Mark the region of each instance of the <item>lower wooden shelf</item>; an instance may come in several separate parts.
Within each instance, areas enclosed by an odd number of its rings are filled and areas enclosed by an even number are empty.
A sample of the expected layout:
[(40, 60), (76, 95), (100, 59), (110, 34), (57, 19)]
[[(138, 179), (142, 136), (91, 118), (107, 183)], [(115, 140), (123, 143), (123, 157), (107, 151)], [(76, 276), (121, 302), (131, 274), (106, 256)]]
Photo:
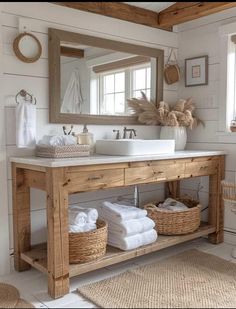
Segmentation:
[[(153, 252), (178, 244), (201, 237), (215, 232), (216, 228), (210, 225), (203, 223), (197, 231), (191, 234), (178, 236), (164, 236), (160, 235), (155, 243), (141, 247), (140, 248), (128, 251), (122, 251), (113, 247), (108, 246), (106, 255), (100, 259), (90, 262), (82, 264), (73, 264), (69, 266), (69, 273), (70, 277), (72, 277), (95, 270), (101, 268), (114, 264)], [(26, 262), (35, 268), (42, 272), (47, 273), (47, 244), (39, 244), (41, 245), (32, 246), (31, 250), (27, 252), (21, 253), (21, 258)]]

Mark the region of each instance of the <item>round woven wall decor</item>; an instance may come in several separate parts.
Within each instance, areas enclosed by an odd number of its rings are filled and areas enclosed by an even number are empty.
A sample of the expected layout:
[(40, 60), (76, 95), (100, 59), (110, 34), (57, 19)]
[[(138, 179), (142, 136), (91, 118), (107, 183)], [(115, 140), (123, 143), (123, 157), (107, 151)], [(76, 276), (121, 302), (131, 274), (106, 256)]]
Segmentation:
[(37, 37), (30, 33), (25, 32), (20, 34), (14, 39), (13, 46), (13, 48), (14, 52), (18, 59), (19, 59), (24, 62), (28, 63), (32, 63), (37, 61), (40, 57), (42, 52), (42, 47), (40, 42), (37, 38)]

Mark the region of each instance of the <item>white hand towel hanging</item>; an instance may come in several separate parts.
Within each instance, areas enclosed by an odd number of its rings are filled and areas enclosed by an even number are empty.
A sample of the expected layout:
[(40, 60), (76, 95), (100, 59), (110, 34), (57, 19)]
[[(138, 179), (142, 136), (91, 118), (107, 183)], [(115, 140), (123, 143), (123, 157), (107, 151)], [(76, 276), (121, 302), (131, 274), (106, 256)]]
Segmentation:
[(61, 107), (61, 112), (64, 113), (81, 113), (82, 111), (82, 105), (84, 101), (82, 94), (80, 82), (80, 78), (78, 69), (75, 69), (72, 73), (65, 93)]
[(36, 142), (36, 105), (28, 102), (23, 101), (25, 102), (20, 102), (17, 104), (16, 111), (16, 143), (18, 148), (32, 148), (35, 146)]

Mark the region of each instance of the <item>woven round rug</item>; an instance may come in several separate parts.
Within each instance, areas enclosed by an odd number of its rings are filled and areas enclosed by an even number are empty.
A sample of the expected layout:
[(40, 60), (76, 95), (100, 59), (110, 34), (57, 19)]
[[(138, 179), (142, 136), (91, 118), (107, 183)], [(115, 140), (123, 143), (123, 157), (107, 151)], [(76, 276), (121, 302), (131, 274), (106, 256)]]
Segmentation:
[(22, 299), (19, 299), (18, 303), (16, 304), (15, 308), (36, 308), (31, 304)]
[(10, 285), (4, 283), (0, 283), (0, 308), (14, 308), (18, 302), (20, 295), (17, 289), (14, 287)]

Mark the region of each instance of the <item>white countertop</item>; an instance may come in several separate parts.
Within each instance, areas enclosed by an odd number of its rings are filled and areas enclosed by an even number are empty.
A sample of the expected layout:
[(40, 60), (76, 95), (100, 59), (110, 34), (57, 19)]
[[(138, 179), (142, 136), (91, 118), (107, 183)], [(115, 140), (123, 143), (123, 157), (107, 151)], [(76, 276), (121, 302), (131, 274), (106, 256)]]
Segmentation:
[(195, 157), (226, 155), (226, 151), (206, 151), (186, 150), (184, 151), (177, 151), (173, 153), (167, 154), (154, 155), (126, 156), (119, 156), (101, 155), (95, 154), (88, 157), (68, 158), (52, 159), (33, 156), (27, 157), (11, 157), (10, 162), (34, 165), (38, 166), (47, 167), (62, 167), (73, 166), (90, 165), (101, 164), (118, 163), (122, 163), (142, 161), (162, 160), (169, 159), (177, 159)]

